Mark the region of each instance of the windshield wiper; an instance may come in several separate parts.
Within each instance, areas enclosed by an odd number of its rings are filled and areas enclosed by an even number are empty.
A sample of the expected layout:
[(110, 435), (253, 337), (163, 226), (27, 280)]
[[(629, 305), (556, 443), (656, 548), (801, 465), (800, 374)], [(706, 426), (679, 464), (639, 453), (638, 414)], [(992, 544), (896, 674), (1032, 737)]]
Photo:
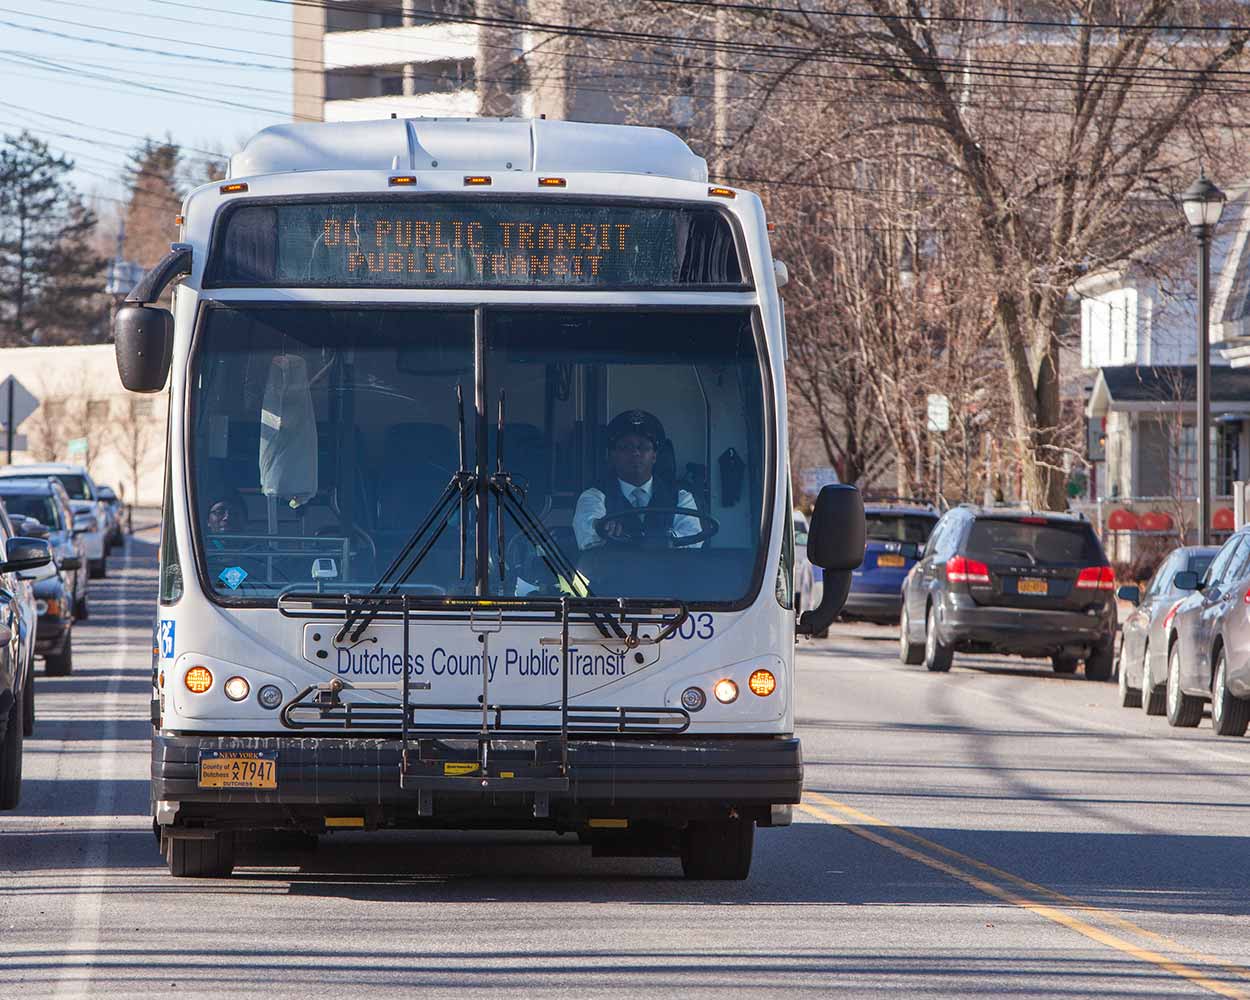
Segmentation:
[[(453, 474), (439, 497), (398, 554), (371, 588), (369, 594), (383, 597), (395, 594), (417, 569), (441, 536), (454, 512), (459, 509), (460, 534), (459, 559), (460, 579), (464, 579), (467, 530), (465, 514), (467, 499), (478, 483), (477, 475), (468, 471), (465, 465), (466, 437), (462, 388), (457, 384), (456, 391), (459, 443), (459, 468)], [(351, 632), (351, 641), (357, 641), (382, 608), (382, 602), (365, 597), (359, 606), (348, 612), (344, 624), (335, 636), (335, 642), (341, 642)], [(427, 534), (433, 531), (410, 561), (409, 556)], [(407, 566), (398, 577), (392, 578), (406, 562)]]
[[(498, 408), (496, 440), (496, 471), (489, 479), (489, 485), (497, 500), (497, 548), (500, 580), (504, 581), (506, 574), (504, 525), (502, 515), (505, 510), (557, 580), (564, 580), (571, 596), (593, 597), (590, 586), (544, 524), (532, 511), (527, 503), (526, 492), (505, 468), (503, 455), (505, 398), (504, 391), (500, 390)], [(609, 629), (616, 638), (625, 639), (627, 634), (615, 620), (606, 615), (595, 613), (590, 616), (603, 637), (609, 637)]]

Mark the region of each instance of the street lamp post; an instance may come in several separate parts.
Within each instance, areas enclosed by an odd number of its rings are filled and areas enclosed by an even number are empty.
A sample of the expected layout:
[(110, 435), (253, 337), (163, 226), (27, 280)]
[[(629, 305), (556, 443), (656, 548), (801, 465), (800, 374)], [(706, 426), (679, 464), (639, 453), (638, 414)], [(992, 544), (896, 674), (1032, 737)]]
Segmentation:
[(1211, 237), (1222, 214), (1227, 196), (1203, 175), (1182, 194), (1182, 206), (1191, 231), (1199, 243), (1199, 317), (1197, 343), (1197, 405), (1198, 543), (1204, 546), (1210, 543), (1210, 443), (1209, 294), (1209, 262)]

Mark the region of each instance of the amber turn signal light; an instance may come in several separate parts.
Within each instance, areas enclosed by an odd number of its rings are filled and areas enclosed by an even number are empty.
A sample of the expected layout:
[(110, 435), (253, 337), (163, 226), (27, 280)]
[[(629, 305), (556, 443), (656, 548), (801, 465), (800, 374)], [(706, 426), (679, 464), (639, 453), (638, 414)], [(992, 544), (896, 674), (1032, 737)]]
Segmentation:
[(766, 669), (758, 669), (751, 674), (748, 681), (749, 688), (756, 696), (765, 697), (771, 694), (776, 688), (776, 679), (772, 672)]
[(211, 673), (205, 666), (193, 666), (185, 675), (184, 682), (189, 691), (197, 694), (206, 692), (212, 685), (213, 678)]

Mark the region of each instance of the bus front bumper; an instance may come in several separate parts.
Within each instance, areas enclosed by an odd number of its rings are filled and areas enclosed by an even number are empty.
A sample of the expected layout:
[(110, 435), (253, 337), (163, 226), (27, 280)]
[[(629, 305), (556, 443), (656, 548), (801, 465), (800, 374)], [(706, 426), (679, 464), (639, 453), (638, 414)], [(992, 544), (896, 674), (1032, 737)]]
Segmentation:
[[(334, 818), (359, 818), (363, 827), (576, 827), (592, 817), (603, 816), (680, 822), (735, 811), (766, 826), (800, 800), (803, 775), (801, 745), (796, 737), (693, 737), (685, 739), (570, 739), (566, 780), (525, 777), (535, 755), (534, 741), (498, 740), (491, 744), (488, 781), (474, 767), (478, 751), (465, 740), (422, 740), (420, 755), (416, 741), (409, 742), (410, 767), (403, 770), (401, 741), (387, 738), (196, 736), (156, 732), (152, 742), (151, 794), (158, 823), (187, 828), (254, 828), (335, 826)], [(200, 759), (222, 752), (276, 754), (276, 788), (264, 790), (200, 787)], [(548, 738), (546, 774), (559, 775), (559, 742)]]

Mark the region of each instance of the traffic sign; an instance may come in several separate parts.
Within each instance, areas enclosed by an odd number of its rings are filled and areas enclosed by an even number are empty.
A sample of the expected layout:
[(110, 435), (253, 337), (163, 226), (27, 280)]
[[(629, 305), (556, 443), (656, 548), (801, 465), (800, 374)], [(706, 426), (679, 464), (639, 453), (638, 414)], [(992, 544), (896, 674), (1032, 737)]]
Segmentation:
[(949, 399), (944, 394), (927, 394), (927, 428), (929, 432), (944, 433), (949, 429), (950, 409)]
[[(8, 417), (11, 411), (14, 429), (34, 413), (39, 404), (39, 399), (35, 396), (13, 376), (9, 375), (0, 381), (0, 427), (7, 426)], [(13, 399), (10, 405), (10, 391)]]

